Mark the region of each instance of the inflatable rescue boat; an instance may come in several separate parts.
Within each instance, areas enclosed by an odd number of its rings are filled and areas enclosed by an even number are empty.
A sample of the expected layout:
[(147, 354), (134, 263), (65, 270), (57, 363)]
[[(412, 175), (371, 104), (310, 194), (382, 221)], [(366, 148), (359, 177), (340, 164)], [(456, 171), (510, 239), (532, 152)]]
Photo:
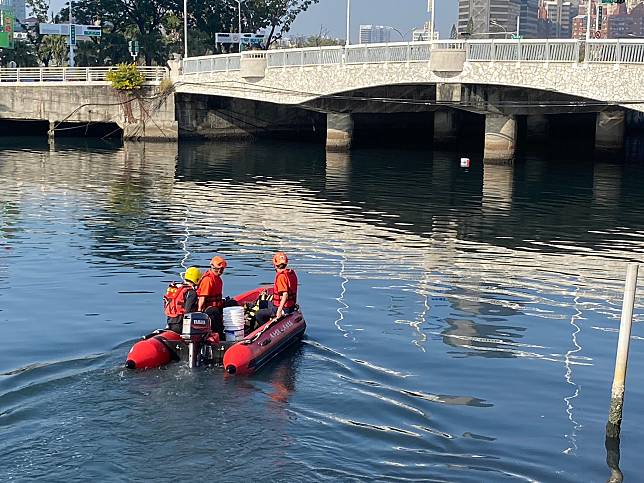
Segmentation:
[(187, 360), (191, 367), (210, 364), (222, 364), (228, 374), (247, 375), (255, 372), (303, 336), (306, 328), (306, 323), (299, 309), (278, 319), (272, 319), (263, 325), (253, 329), (252, 319), (259, 305), (259, 301), (272, 295), (272, 287), (260, 287), (234, 297), (239, 306), (244, 307), (249, 322), (244, 331), (246, 335), (241, 340), (227, 341), (220, 341), (219, 334), (210, 332), (210, 321), (207, 315), (199, 312), (184, 315), (182, 335), (167, 329), (157, 330), (144, 337), (131, 348), (127, 356), (126, 367), (132, 369), (144, 369), (160, 367), (174, 361)]

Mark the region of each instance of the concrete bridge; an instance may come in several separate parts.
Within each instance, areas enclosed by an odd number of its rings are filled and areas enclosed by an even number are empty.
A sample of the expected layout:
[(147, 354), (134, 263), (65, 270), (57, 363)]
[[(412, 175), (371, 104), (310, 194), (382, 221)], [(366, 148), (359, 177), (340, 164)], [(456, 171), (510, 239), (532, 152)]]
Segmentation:
[[(473, 40), (378, 44), (246, 52), (238, 54), (208, 56), (169, 61), (170, 69), (141, 67), (147, 83), (137, 96), (129, 97), (112, 89), (104, 77), (109, 68), (44, 68), (0, 69), (0, 120), (41, 120), (50, 134), (87, 127), (97, 123), (113, 123), (122, 129), (125, 138), (164, 139), (193, 136), (219, 138), (244, 137), (265, 134), (282, 134), (291, 137), (323, 133), (329, 151), (349, 150), (359, 126), (367, 125), (371, 137), (399, 139), (411, 120), (423, 138), (432, 131), (434, 144), (460, 142), (459, 129), (468, 119), (484, 125), (484, 157), (489, 161), (505, 162), (513, 158), (517, 143), (518, 124), (526, 122), (529, 139), (539, 142), (547, 139), (549, 114), (589, 113), (596, 117), (595, 142), (599, 149), (619, 149), (623, 146), (626, 112), (644, 112), (644, 40), (597, 40), (586, 43), (573, 40)], [(162, 88), (162, 80), (168, 77), (174, 82), (174, 90), (168, 83)]]
[(331, 150), (350, 149), (355, 115), (372, 113), (434, 112), (434, 138), (438, 143), (457, 140), (458, 115), (464, 112), (485, 116), (485, 159), (491, 161), (508, 161), (514, 156), (517, 134), (517, 118), (526, 116), (529, 135), (536, 139), (546, 137), (547, 114), (597, 113), (595, 140), (598, 148), (620, 149), (624, 138), (625, 110), (644, 111), (644, 40), (597, 40), (586, 43), (573, 40), (474, 40), (464, 41), (397, 43), (247, 52), (240, 54), (184, 58), (182, 75), (175, 77), (178, 96), (177, 116), (180, 130), (215, 137), (250, 134), (276, 126), (285, 129), (306, 121), (302, 111), (326, 114), (327, 148)]

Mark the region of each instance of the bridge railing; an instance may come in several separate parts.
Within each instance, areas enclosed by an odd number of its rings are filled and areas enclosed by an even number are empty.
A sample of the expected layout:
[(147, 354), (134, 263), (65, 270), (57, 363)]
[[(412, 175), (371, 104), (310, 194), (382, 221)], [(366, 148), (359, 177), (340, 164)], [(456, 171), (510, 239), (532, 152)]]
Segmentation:
[[(339, 46), (270, 50), (265, 53), (267, 68), (278, 68), (333, 65), (377, 64), (430, 62), (432, 51), (436, 49), (456, 49), (465, 51), (467, 62), (537, 62), (548, 63), (552, 62), (567, 63), (644, 63), (644, 40), (592, 40), (588, 42), (571, 39), (557, 39), (503, 40), (475, 39), (466, 41), (455, 40), (428, 42), (421, 42), (353, 45), (347, 47)], [(184, 60), (184, 74), (235, 71), (240, 70), (242, 54), (230, 54), (188, 58)]]
[[(23, 68), (0, 68), (0, 82), (21, 83), (70, 82), (86, 82), (90, 83), (95, 82), (107, 83), (106, 73), (117, 68), (115, 67), (45, 67)], [(159, 82), (168, 76), (168, 69), (160, 66), (139, 66), (138, 69), (144, 76), (146, 82), (153, 83)]]

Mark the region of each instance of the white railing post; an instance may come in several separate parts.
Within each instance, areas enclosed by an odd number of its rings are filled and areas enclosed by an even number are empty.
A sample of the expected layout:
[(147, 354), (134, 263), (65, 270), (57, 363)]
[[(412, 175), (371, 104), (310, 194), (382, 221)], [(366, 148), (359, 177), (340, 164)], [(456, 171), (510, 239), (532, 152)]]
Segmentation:
[(618, 66), (621, 62), (621, 44), (619, 39), (617, 39), (616, 48), (616, 63)]
[(411, 43), (409, 42), (407, 42), (406, 62), (406, 63), (408, 67), (411, 59)]
[(43, 70), (42, 66), (39, 70), (39, 80), (42, 84), (43, 80)]
[(493, 63), (496, 59), (496, 51), (495, 46), (494, 39), (491, 39), (490, 52), (490, 59)]
[(16, 82), (20, 83), (20, 68), (17, 68), (16, 71)]
[(517, 42), (517, 62), (519, 62), (520, 63), (522, 59), (522, 48), (521, 39), (519, 38)]

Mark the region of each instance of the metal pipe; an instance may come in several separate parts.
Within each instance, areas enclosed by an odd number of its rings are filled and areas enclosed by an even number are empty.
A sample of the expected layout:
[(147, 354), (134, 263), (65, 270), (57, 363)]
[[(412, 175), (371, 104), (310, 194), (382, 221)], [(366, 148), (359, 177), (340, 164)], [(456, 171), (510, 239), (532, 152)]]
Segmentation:
[(619, 437), (621, 426), (626, 374), (634, 305), (635, 295), (637, 283), (638, 269), (639, 265), (636, 263), (630, 263), (627, 267), (626, 279), (620, 325), (614, 376), (611, 392), (611, 400), (608, 421), (606, 427), (606, 436), (610, 438), (615, 438)]

